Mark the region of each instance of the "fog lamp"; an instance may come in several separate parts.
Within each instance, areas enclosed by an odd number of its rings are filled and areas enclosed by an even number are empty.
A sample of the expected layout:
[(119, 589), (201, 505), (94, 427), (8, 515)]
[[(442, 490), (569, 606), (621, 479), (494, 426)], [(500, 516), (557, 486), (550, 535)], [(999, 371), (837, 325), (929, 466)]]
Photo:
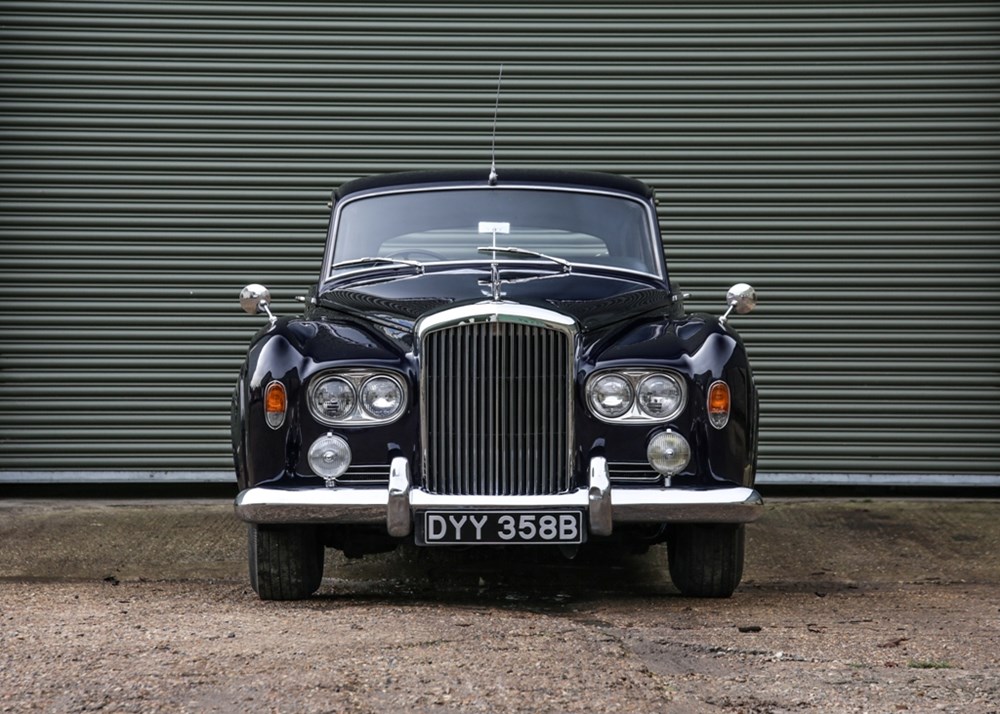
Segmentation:
[(656, 434), (649, 442), (647, 448), (647, 459), (655, 471), (668, 477), (678, 474), (688, 465), (691, 455), (690, 445), (684, 437), (674, 431), (669, 430)]
[(309, 449), (307, 459), (309, 466), (315, 474), (321, 477), (327, 482), (327, 486), (333, 486), (336, 479), (344, 473), (350, 464), (352, 456), (351, 451), (346, 441), (341, 437), (329, 433), (316, 439)]

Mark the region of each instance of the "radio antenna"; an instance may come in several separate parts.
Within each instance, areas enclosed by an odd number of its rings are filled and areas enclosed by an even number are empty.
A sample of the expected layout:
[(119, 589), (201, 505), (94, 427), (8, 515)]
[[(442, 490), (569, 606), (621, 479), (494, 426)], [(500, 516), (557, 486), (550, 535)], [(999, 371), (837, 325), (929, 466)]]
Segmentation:
[(488, 179), (489, 186), (496, 186), (498, 179), (498, 175), (496, 169), (496, 134), (498, 110), (503, 71), (503, 64), (501, 63), (499, 71), (496, 95), (491, 144), (491, 167)]

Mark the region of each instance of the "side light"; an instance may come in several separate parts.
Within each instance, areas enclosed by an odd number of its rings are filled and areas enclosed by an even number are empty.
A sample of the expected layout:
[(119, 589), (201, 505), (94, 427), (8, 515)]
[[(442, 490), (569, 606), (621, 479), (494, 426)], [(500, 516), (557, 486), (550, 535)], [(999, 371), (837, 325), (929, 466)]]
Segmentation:
[(731, 409), (731, 397), (730, 390), (727, 383), (720, 380), (711, 384), (708, 391), (707, 404), (707, 408), (709, 421), (714, 428), (721, 429), (728, 423)]
[(281, 427), (285, 420), (287, 409), (287, 395), (284, 385), (279, 381), (272, 381), (266, 386), (264, 394), (264, 404), (266, 424), (273, 429), (277, 429)]
[(308, 464), (314, 473), (322, 478), (327, 482), (327, 486), (333, 486), (336, 479), (346, 471), (351, 462), (352, 455), (348, 444), (342, 437), (328, 433), (315, 440), (309, 449), (307, 457)]
[(649, 442), (647, 448), (647, 459), (655, 471), (668, 477), (678, 474), (688, 465), (691, 455), (691, 449), (687, 440), (679, 434), (670, 430), (656, 434)]

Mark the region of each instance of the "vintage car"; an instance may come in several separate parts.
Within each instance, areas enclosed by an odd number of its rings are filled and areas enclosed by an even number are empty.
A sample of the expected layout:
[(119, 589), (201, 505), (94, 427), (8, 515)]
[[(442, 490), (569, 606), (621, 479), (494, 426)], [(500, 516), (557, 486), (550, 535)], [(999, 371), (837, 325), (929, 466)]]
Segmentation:
[(683, 595), (727, 598), (742, 579), (745, 525), (762, 514), (762, 500), (755, 488), (758, 395), (743, 343), (727, 322), (732, 312), (747, 313), (757, 301), (752, 287), (740, 283), (729, 291), (725, 315), (689, 314), (665, 264), (653, 191), (643, 182), (615, 175), (573, 171), (513, 170), (499, 174), (452, 170), (379, 175), (349, 182), (335, 192), (323, 265), (299, 315), (276, 317), (264, 286), (248, 285), (239, 296), (243, 310), (269, 318), (251, 342), (232, 401), (232, 443), (239, 491), (234, 510), (248, 525), (249, 580), (262, 600), (307, 598), (321, 586), (325, 548), (337, 548), (351, 558), (412, 542), (419, 546), (557, 546), (570, 555), (584, 543), (614, 540), (633, 548), (666, 542), (671, 579)]

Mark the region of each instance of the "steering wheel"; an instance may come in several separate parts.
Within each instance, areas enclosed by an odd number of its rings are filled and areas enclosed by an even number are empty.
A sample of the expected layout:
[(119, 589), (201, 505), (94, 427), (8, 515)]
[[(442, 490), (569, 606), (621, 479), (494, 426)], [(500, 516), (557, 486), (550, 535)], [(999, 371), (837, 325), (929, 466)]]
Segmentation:
[(431, 250), (415, 248), (416, 249), (402, 249), (387, 254), (383, 257), (390, 258), (394, 258), (418, 260), (423, 260), (427, 259), (437, 261), (445, 261), (446, 257), (436, 252)]

